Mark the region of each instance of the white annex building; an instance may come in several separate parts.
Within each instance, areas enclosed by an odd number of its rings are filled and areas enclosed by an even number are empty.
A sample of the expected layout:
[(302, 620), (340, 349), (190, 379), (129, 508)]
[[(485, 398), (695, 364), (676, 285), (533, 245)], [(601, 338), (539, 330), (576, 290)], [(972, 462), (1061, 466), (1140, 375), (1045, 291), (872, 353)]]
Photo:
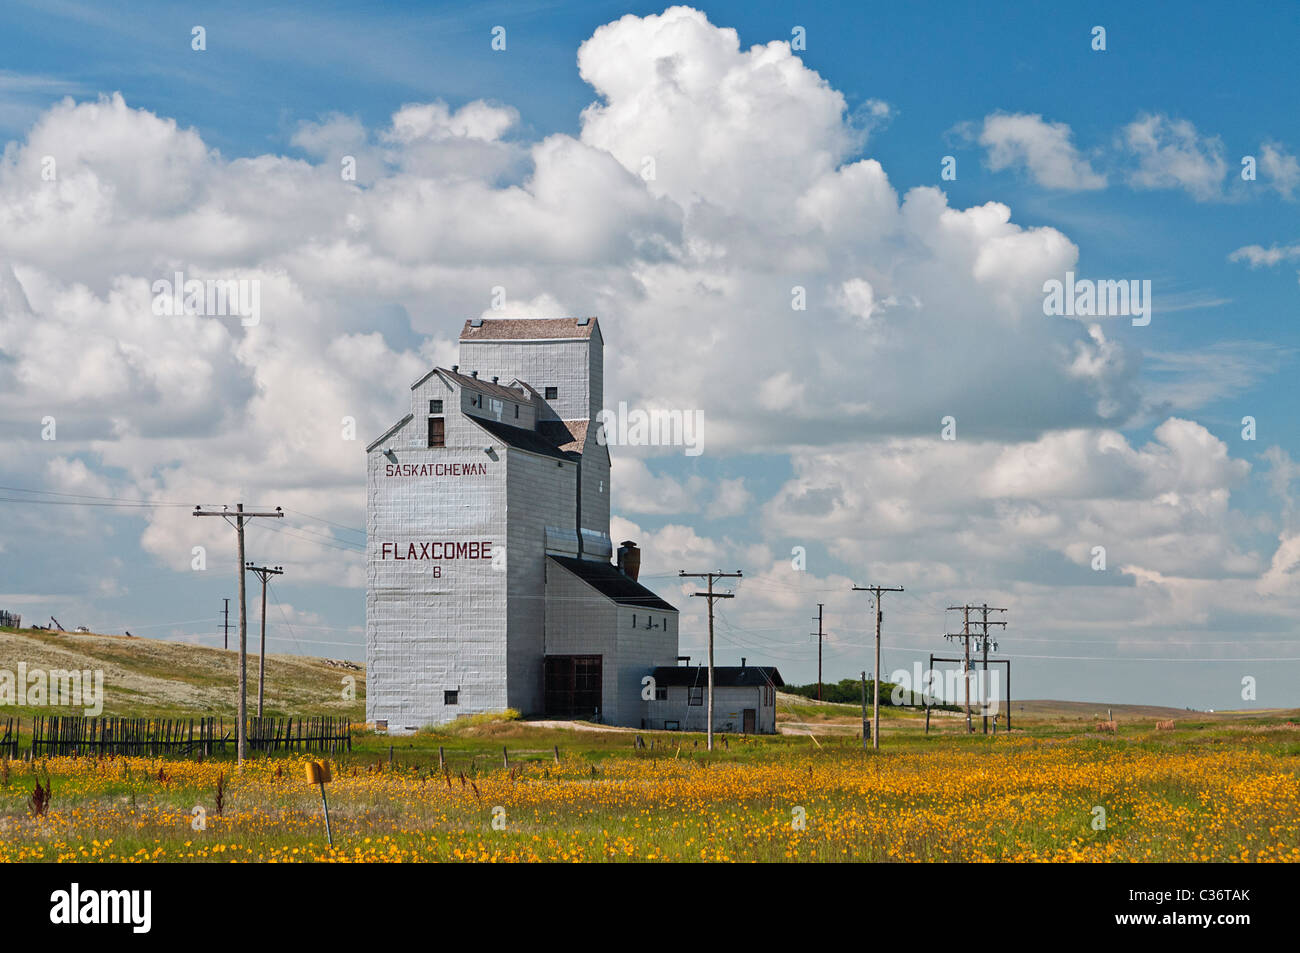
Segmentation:
[(514, 708), (527, 715), (549, 713), (638, 727), (646, 715), (641, 678), (678, 660), (678, 610), (637, 582), (640, 554), (631, 541), (619, 546), (617, 566), (609, 529), (610, 458), (606, 446), (595, 435), (603, 398), (603, 342), (596, 318), (469, 320), (460, 335), (460, 365), (434, 369), (411, 386), (409, 414), (367, 448), (367, 720), (394, 731), (412, 730), (467, 714)]

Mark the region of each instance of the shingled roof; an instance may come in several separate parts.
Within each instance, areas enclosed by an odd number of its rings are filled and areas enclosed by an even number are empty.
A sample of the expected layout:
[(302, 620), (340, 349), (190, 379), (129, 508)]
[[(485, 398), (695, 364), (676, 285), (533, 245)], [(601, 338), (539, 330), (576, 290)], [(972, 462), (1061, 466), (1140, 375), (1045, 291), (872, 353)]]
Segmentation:
[(588, 318), (570, 317), (566, 318), (483, 319), (466, 320), (459, 341), (551, 340), (562, 339), (588, 340), (597, 326), (597, 319), (593, 317)]
[[(783, 687), (785, 683), (776, 667), (760, 666), (714, 666), (714, 687), (757, 687), (770, 684), (776, 687)], [(690, 666), (663, 666), (655, 668), (653, 675), (656, 685), (669, 686), (708, 686), (708, 670), (704, 665)]]
[(522, 388), (515, 388), (498, 383), (494, 384), (489, 380), (470, 376), (444, 368), (436, 368), (414, 383), (410, 389), (414, 390), (426, 381), (432, 374), (436, 373), (463, 386), (492, 396), (517, 402), (526, 402), (530, 397)]
[(576, 461), (580, 460), (580, 454), (559, 446), (551, 436), (542, 432), (513, 426), (488, 418), (466, 415), (465, 419), (471, 421), (510, 447), (564, 460)]
[(538, 422), (537, 430), (554, 442), (560, 449), (579, 453), (583, 453), (588, 431), (588, 421), (582, 420), (543, 420)]
[(548, 555), (549, 559), (575, 575), (606, 597), (619, 604), (673, 612), (679, 611), (647, 588), (609, 563), (554, 555)]

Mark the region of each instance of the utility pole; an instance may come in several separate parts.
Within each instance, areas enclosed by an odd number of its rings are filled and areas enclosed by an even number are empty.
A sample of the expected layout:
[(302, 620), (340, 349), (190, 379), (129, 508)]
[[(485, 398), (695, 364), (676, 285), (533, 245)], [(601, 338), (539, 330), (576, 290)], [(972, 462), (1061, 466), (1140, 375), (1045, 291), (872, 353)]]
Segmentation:
[(247, 740), (246, 733), (246, 719), (247, 715), (246, 696), (247, 692), (246, 661), (247, 637), (244, 528), (247, 520), (260, 517), (283, 518), (283, 513), (279, 506), (272, 512), (245, 512), (242, 503), (236, 503), (233, 514), (226, 506), (220, 510), (204, 511), (197, 504), (191, 514), (197, 517), (212, 516), (221, 517), (236, 528), (237, 536), (237, 573), (239, 613), (238, 723), (237, 728), (237, 761), (241, 768), (246, 755)]
[[(962, 633), (945, 634), (945, 639), (961, 638), (963, 642), (964, 648), (963, 667), (964, 699), (967, 733), (973, 733), (973, 727), (970, 704), (970, 640), (972, 636), (970, 629), (970, 614), (972, 610), (983, 611), (983, 620), (977, 620), (976, 625), (983, 625), (983, 633), (981, 637), (984, 660), (984, 669), (987, 673), (988, 625), (1006, 625), (1005, 621), (989, 621), (986, 614), (991, 611), (1007, 611), (1006, 609), (990, 607), (986, 603), (981, 605), (948, 606), (949, 611), (963, 611), (963, 629)], [(987, 712), (983, 718), (984, 729), (987, 733)]]
[(947, 608), (951, 611), (960, 609), (963, 613), (963, 632), (959, 634), (945, 634), (945, 639), (958, 638), (963, 639), (964, 649), (963, 667), (964, 699), (967, 732), (971, 733), (972, 729), (969, 696), (969, 660), (970, 656), (969, 645), (970, 634), (969, 629), (969, 614), (970, 606), (956, 606)]
[(742, 572), (738, 570), (734, 573), (724, 573), (719, 571), (700, 573), (689, 573), (679, 570), (679, 577), (707, 578), (707, 593), (693, 593), (692, 597), (704, 597), (708, 599), (708, 690), (707, 713), (707, 750), (713, 751), (714, 699), (714, 634), (713, 605), (715, 600), (734, 598), (734, 593), (714, 593), (713, 586), (715, 578), (743, 578)]
[(818, 690), (817, 697), (818, 701), (822, 701), (822, 681), (823, 681), (822, 668), (823, 609), (824, 604), (818, 604), (819, 613), (817, 619), (819, 625), (817, 634), (818, 640)]
[(249, 562), (246, 566), (247, 570), (256, 574), (262, 582), (261, 603), (261, 633), (259, 659), (258, 688), (257, 717), (261, 718), (263, 714), (264, 680), (265, 668), (266, 614), (266, 599), (268, 578), (273, 575), (283, 574), (283, 567), (258, 567)]
[(866, 750), (868, 736), (871, 732), (867, 716), (866, 697), (866, 672), (862, 670), (861, 677), (861, 700), (862, 722), (862, 748)]
[[(980, 606), (982, 618), (978, 624), (982, 626), (983, 632), (980, 640), (983, 658), (984, 693), (987, 697), (988, 683), (988, 655), (990, 640), (988, 629), (990, 625), (1000, 625), (1004, 627), (1008, 624), (1004, 621), (990, 621), (988, 615), (990, 611), (1006, 612), (1006, 608), (991, 608), (985, 603)], [(988, 734), (988, 701), (986, 696), (983, 703), (982, 721), (982, 730), (984, 734)]]
[(228, 650), (228, 639), (230, 623), (229, 622), (229, 598), (223, 598), (223, 613), (224, 617), (223, 626), (223, 649)]
[(879, 694), (881, 639), (881, 631), (883, 616), (881, 605), (881, 596), (883, 592), (901, 592), (905, 590), (901, 587), (890, 587), (872, 586), (860, 587), (854, 586), (852, 591), (868, 591), (874, 594), (876, 613), (875, 666), (873, 674), (874, 697), (873, 704), (873, 748), (879, 750)]

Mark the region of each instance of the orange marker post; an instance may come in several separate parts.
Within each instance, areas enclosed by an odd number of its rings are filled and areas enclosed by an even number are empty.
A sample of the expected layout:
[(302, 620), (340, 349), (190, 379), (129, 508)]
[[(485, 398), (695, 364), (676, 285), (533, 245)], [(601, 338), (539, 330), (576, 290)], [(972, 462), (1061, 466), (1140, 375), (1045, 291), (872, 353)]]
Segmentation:
[(320, 788), (328, 843), (332, 848), (332, 836), (329, 819), (328, 806), (325, 793), (325, 783), (332, 780), (328, 762), (321, 762), (311, 761), (306, 764), (306, 777), (309, 784), (318, 784)]

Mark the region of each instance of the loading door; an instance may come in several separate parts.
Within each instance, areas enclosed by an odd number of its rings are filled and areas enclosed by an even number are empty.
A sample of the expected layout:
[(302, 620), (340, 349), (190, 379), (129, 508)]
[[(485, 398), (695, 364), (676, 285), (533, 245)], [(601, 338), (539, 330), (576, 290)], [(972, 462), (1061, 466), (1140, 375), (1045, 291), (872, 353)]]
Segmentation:
[(545, 657), (545, 682), (544, 686), (546, 715), (556, 717), (574, 717), (589, 720), (597, 720), (602, 710), (602, 657), (598, 655), (559, 655)]

